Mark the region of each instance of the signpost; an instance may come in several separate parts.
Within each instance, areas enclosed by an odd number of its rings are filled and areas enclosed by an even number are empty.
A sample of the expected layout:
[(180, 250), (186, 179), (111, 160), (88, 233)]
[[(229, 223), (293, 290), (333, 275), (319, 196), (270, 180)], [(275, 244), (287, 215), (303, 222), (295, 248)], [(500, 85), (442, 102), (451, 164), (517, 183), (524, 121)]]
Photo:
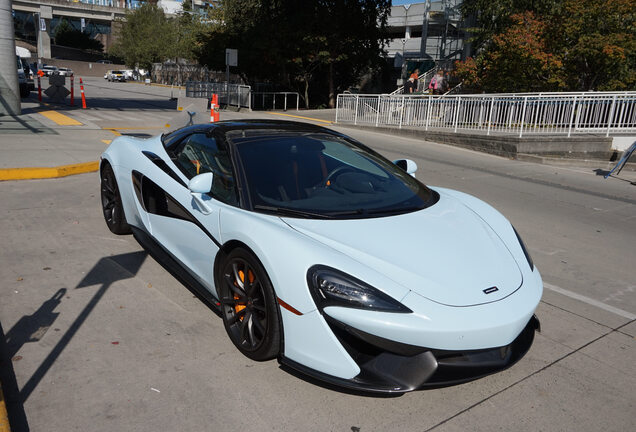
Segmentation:
[(238, 66), (238, 50), (234, 49), (226, 48), (226, 57), (225, 55), (226, 61), (226, 107), (228, 107), (230, 102), (229, 95), (229, 83), (230, 79), (229, 66)]

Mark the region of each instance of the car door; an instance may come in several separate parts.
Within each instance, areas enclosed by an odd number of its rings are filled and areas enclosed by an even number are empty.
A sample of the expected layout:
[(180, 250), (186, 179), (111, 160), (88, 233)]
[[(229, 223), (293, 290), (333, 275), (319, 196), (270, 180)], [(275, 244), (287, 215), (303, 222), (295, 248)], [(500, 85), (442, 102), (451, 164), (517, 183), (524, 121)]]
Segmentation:
[[(238, 201), (231, 160), (227, 148), (217, 145), (217, 139), (202, 132), (196, 132), (187, 136), (176, 145), (167, 149), (171, 160), (170, 165), (161, 159), (153, 161), (158, 167), (169, 174), (160, 176), (153, 180), (146, 176), (140, 180), (143, 203), (148, 214), (151, 233), (168, 251), (184, 265), (215, 295), (213, 267), (214, 259), (220, 247), (219, 211), (223, 206), (236, 205)], [(212, 189), (209, 194), (192, 195), (181, 177), (183, 176), (188, 180), (199, 174), (210, 172), (214, 174)], [(177, 168), (182, 176), (173, 171), (171, 165)], [(150, 160), (154, 155), (146, 155)]]

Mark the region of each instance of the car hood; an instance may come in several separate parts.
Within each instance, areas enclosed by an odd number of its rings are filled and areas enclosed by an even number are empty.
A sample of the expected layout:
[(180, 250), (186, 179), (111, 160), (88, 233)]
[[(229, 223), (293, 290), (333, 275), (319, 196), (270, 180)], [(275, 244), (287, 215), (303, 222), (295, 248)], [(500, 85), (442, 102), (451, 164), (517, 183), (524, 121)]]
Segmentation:
[[(408, 289), (435, 302), (452, 306), (468, 306), (493, 302), (502, 299), (517, 290), (522, 285), (522, 274), (516, 262), (502, 240), (484, 220), (455, 197), (441, 193), (439, 202), (426, 209), (402, 215), (378, 218), (347, 220), (323, 220), (283, 218), (285, 222), (295, 230), (337, 250), (389, 278)], [(365, 275), (353, 275), (363, 280)]]

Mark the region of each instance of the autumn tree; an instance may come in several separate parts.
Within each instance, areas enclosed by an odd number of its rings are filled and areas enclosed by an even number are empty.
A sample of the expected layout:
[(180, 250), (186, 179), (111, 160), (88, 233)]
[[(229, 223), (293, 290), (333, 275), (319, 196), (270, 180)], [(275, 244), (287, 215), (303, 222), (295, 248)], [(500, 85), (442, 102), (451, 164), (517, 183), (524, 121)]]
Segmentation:
[(563, 58), (568, 88), (579, 90), (632, 90), (636, 88), (636, 0), (566, 0), (562, 13), (555, 16), (553, 22), (555, 29), (553, 33), (555, 44), (554, 50)]
[(484, 26), (475, 33), (480, 49), (475, 57), (456, 64), (456, 74), (470, 87), (491, 92), (547, 91), (554, 90), (612, 90), (633, 89), (636, 85), (636, 73), (635, 52), (636, 47), (634, 17), (636, 9), (636, 0), (559, 0), (548, 2), (541, 0), (466, 0), (463, 11), (477, 14), (477, 23)]

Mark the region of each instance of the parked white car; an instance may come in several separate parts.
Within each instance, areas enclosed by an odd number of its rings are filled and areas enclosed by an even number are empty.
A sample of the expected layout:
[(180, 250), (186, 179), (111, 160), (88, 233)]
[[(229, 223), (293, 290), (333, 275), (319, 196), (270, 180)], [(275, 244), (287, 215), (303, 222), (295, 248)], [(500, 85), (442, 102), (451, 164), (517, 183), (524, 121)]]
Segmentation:
[(72, 69), (64, 67), (59, 67), (58, 69), (58, 73), (63, 76), (69, 76), (69, 77), (74, 75), (74, 73)]
[(59, 71), (58, 67), (49, 65), (44, 65), (41, 70), (45, 75), (46, 76), (50, 76), (55, 75), (59, 73)]

